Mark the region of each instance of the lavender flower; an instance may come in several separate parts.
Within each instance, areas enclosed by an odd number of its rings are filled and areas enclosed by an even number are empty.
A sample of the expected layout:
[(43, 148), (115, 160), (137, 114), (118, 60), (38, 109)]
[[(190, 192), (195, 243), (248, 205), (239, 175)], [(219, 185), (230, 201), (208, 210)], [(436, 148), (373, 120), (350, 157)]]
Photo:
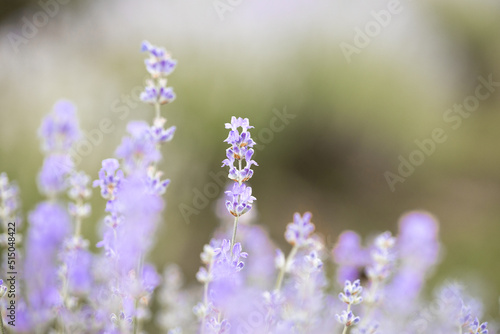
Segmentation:
[(310, 246), (314, 246), (315, 243), (311, 236), (314, 231), (315, 227), (310, 221), (313, 215), (309, 212), (307, 212), (302, 216), (298, 213), (294, 213), (294, 221), (288, 224), (285, 233), (285, 239), (294, 246), (285, 261), (283, 261), (284, 257), (283, 253), (279, 250), (277, 254), (276, 262), (279, 272), (275, 287), (275, 290), (280, 290), (285, 273), (290, 271), (295, 256), (300, 249)]
[(173, 102), (177, 96), (174, 92), (172, 87), (166, 87), (167, 81), (166, 79), (160, 79), (156, 85), (152, 80), (148, 80), (146, 84), (145, 90), (141, 93), (140, 98), (143, 102), (154, 105), (158, 104), (161, 105)]
[[(343, 310), (341, 314), (336, 316), (336, 320), (340, 323), (346, 327), (343, 328), (346, 328), (355, 325), (359, 323), (360, 319), (359, 317), (354, 315), (352, 311), (347, 311)], [(344, 330), (343, 333), (346, 333), (346, 330)]]
[(314, 232), (315, 226), (310, 221), (313, 215), (309, 212), (307, 212), (301, 217), (299, 213), (294, 213), (294, 219), (293, 223), (288, 224), (285, 234), (285, 238), (290, 244), (295, 245), (299, 247), (305, 246), (310, 241), (309, 236)]
[(50, 197), (54, 197), (58, 194), (66, 190), (67, 186), (66, 178), (71, 172), (74, 166), (69, 156), (65, 155), (54, 154), (48, 156), (45, 160), (42, 169), (39, 174), (38, 179), (38, 184), (40, 192)]
[[(252, 158), (254, 151), (252, 148), (255, 144), (250, 135), (249, 129), (254, 127), (249, 125), (249, 118), (237, 118), (233, 116), (230, 123), (225, 124), (226, 129), (231, 129), (227, 138), (225, 141), (232, 146), (226, 150), (227, 159), (223, 159), (222, 167), (229, 166), (229, 172), (228, 177), (236, 182), (231, 190), (226, 191), (227, 198), (226, 203), (227, 210), (235, 217), (232, 237), (231, 242), (231, 249), (235, 242), (238, 223), (238, 218), (250, 210), (253, 202), (256, 198), (252, 195), (252, 189), (242, 183), (249, 180), (253, 174), (252, 165), (258, 165)], [(242, 170), (242, 161), (246, 161), (246, 165)], [(238, 166), (233, 165), (238, 160)], [(241, 127), (241, 133), (238, 131)]]
[(243, 184), (234, 183), (232, 189), (224, 192), (227, 196), (226, 205), (227, 210), (235, 217), (239, 217), (248, 212), (252, 207), (253, 202), (256, 198), (252, 194), (252, 188), (247, 186)]
[(107, 159), (102, 161), (102, 167), (99, 173), (99, 179), (93, 182), (93, 186), (95, 187), (99, 186), (101, 189), (101, 196), (105, 199), (112, 201), (115, 199), (117, 192), (124, 177), (123, 172), (119, 168), (119, 162), (115, 159)]
[(121, 144), (117, 149), (115, 153), (117, 157), (123, 159), (124, 168), (127, 172), (132, 173), (140, 170), (144, 170), (152, 163), (158, 162), (161, 158), (161, 154), (158, 150), (155, 142), (150, 134), (150, 128), (146, 122), (139, 121), (135, 122), (129, 122), (127, 126), (127, 131), (132, 135), (129, 137), (124, 137)]
[(67, 152), (76, 141), (81, 138), (81, 134), (76, 116), (76, 108), (70, 101), (61, 100), (54, 105), (53, 112), (44, 118), (38, 133), (42, 141), (42, 149), (47, 152), (51, 152), (58, 153)]
[(341, 233), (335, 246), (332, 251), (334, 260), (337, 265), (337, 283), (342, 284), (347, 280), (353, 281), (360, 277), (361, 271), (370, 263), (370, 256), (369, 251), (361, 246), (361, 239), (359, 235), (352, 231), (346, 231)]
[(439, 257), (438, 224), (434, 217), (424, 212), (410, 212), (401, 218), (399, 224), (399, 234), (395, 245), (395, 249), (398, 255), (398, 267), (391, 282), (387, 286), (387, 294), (390, 294), (394, 300), (392, 303), (395, 309), (391, 312), (410, 312), (413, 304), (409, 301), (416, 299), (427, 277), (438, 261)]
[(34, 317), (34, 323), (41, 325), (51, 320), (53, 315), (52, 308), (60, 304), (61, 300), (58, 290), (57, 264), (58, 260), (58, 253), (62, 246), (63, 241), (69, 234), (71, 226), (70, 219), (64, 208), (58, 204), (45, 202), (38, 205), (28, 218), (30, 225), (26, 243), (26, 251), (24, 267), (26, 291)]
[(155, 46), (151, 44), (147, 41), (143, 41), (141, 48), (141, 51), (145, 52), (146, 51), (150, 53), (150, 58), (145, 60), (146, 68), (151, 75), (155, 78), (167, 76), (174, 70), (177, 63), (164, 48)]
[(153, 125), (150, 130), (150, 134), (153, 138), (156, 143), (160, 144), (171, 141), (173, 138), (176, 128), (175, 126), (172, 126), (166, 129), (165, 130), (164, 126), (166, 122), (166, 119), (162, 118), (156, 118), (154, 121)]
[(363, 289), (361, 285), (359, 280), (357, 280), (352, 283), (347, 280), (344, 287), (344, 292), (339, 294), (339, 298), (342, 302), (347, 304), (347, 310), (343, 310), (341, 314), (336, 314), (336, 320), (343, 325), (344, 325), (343, 334), (346, 333), (348, 327), (358, 324), (360, 321), (360, 317), (355, 316), (351, 309), (352, 306), (360, 303), (364, 300), (361, 296)]
[(141, 48), (141, 51), (147, 51), (150, 55), (149, 59), (145, 60), (146, 69), (150, 73), (152, 78), (151, 80), (147, 80), (145, 90), (141, 93), (140, 98), (143, 102), (154, 105), (156, 114), (155, 119), (161, 119), (160, 114), (160, 106), (174, 101), (176, 97), (172, 87), (167, 87), (167, 81), (166, 76), (172, 73), (178, 61), (172, 59), (170, 55), (164, 48), (151, 45), (148, 41), (144, 41)]
[[(252, 148), (255, 144), (250, 135), (249, 129), (254, 127), (249, 125), (249, 120), (247, 119), (237, 118), (233, 116), (230, 123), (226, 123), (226, 129), (231, 129), (229, 133), (228, 138), (224, 141), (232, 146), (226, 150), (226, 154), (227, 158), (223, 160), (222, 166), (229, 166), (229, 173), (228, 177), (241, 185), (244, 182), (248, 181), (253, 175), (252, 165), (258, 165), (252, 158), (254, 151)], [(245, 161), (245, 166), (242, 170), (242, 162)], [(233, 165), (237, 160), (238, 166)], [(241, 127), (241, 134), (237, 129)]]
[(339, 298), (342, 302), (347, 304), (350, 305), (355, 305), (361, 303), (363, 299), (361, 296), (361, 294), (363, 290), (360, 283), (360, 280), (357, 280), (352, 283), (351, 282), (347, 280), (344, 287), (344, 292), (339, 294)]

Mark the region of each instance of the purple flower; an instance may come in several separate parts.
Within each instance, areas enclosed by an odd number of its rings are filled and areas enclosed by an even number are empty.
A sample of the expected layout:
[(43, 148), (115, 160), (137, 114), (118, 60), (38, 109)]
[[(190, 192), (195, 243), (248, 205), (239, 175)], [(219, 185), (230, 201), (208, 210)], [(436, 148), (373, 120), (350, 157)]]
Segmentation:
[(478, 334), (488, 334), (487, 323), (488, 322), (480, 323), (477, 317), (475, 319), (472, 323), (468, 328), (465, 329), (469, 331), (469, 333)]
[(69, 187), (68, 194), (69, 198), (74, 199), (72, 200), (83, 199), (81, 200), (89, 199), (91, 195), (91, 190), (88, 186), (90, 181), (90, 177), (84, 172), (80, 171), (81, 172), (75, 172), (70, 175), (67, 182)]
[(333, 257), (335, 262), (338, 266), (337, 271), (337, 281), (341, 284), (347, 280), (354, 280), (358, 278), (362, 269), (370, 263), (370, 258), (369, 251), (361, 246), (361, 239), (359, 235), (352, 231), (346, 231), (341, 233), (337, 242), (333, 250)]
[(171, 58), (170, 54), (166, 52), (164, 48), (151, 45), (148, 41), (143, 41), (141, 48), (142, 53), (146, 51), (150, 53), (150, 58), (145, 60), (146, 68), (153, 78), (156, 78), (169, 75), (175, 68), (177, 61)]
[(346, 310), (343, 310), (341, 314), (339, 316), (337, 313), (336, 318), (336, 320), (340, 323), (347, 327), (354, 325), (355, 325), (360, 322), (360, 318), (354, 315), (352, 311), (347, 312)]
[(361, 303), (363, 299), (361, 296), (363, 289), (360, 284), (360, 280), (359, 279), (351, 283), (349, 280), (345, 281), (344, 292), (339, 294), (339, 298), (342, 302), (347, 304), (350, 305), (355, 305)]
[(237, 118), (233, 116), (231, 119), (231, 123), (226, 123), (225, 126), (226, 129), (230, 129), (233, 131), (237, 131), (237, 127), (241, 127), (245, 132), (249, 130), (247, 129), (253, 128), (255, 127), (251, 126), (250, 126), (248, 118), (244, 118), (244, 119), (240, 117)]
[[(222, 161), (222, 167), (229, 166), (229, 172), (228, 177), (236, 182), (240, 183), (245, 182), (253, 176), (253, 170), (250, 169), (252, 165), (258, 165), (252, 158), (254, 151), (252, 148), (255, 144), (247, 130), (254, 127), (249, 125), (249, 120), (247, 119), (237, 118), (233, 116), (231, 122), (225, 125), (227, 129), (232, 129), (229, 133), (228, 138), (224, 141), (232, 146), (226, 150), (226, 156), (227, 158)], [(242, 129), (241, 135), (238, 130), (238, 129), (240, 126)], [(242, 161), (245, 161), (245, 167), (241, 165)], [(236, 160), (238, 162), (236, 167), (235, 164)]]
[(93, 282), (91, 273), (92, 255), (87, 249), (79, 247), (77, 248), (69, 249), (64, 255), (63, 263), (65, 263), (67, 270), (68, 290), (71, 294), (76, 296), (88, 294), (89, 293)]
[(42, 141), (42, 147), (44, 151), (53, 152), (67, 152), (71, 147), (81, 136), (77, 118), (76, 117), (76, 108), (70, 101), (61, 100), (54, 105), (53, 112), (44, 118), (38, 133)]
[(70, 219), (64, 208), (55, 203), (43, 202), (37, 206), (33, 212), (28, 216), (29, 228), (27, 235), (24, 268), (26, 292), (32, 311), (38, 325), (50, 320), (53, 315), (52, 308), (62, 302), (58, 291), (57, 266), (57, 254), (62, 247), (63, 241), (69, 234), (71, 225)]
[(286, 230), (285, 235), (285, 239), (291, 244), (296, 246), (301, 247), (308, 244), (310, 240), (309, 239), (315, 228), (314, 223), (313, 225), (310, 221), (313, 215), (309, 212), (307, 212), (301, 217), (299, 213), (294, 213), (294, 221), (288, 224)]
[(110, 200), (114, 200), (117, 192), (124, 177), (123, 171), (119, 170), (119, 164), (118, 160), (114, 159), (107, 159), (102, 161), (102, 167), (99, 173), (99, 179), (93, 182), (93, 187), (99, 186), (101, 189), (101, 194), (103, 198)]
[(424, 272), (437, 262), (439, 253), (438, 230), (438, 224), (434, 217), (424, 212), (412, 212), (403, 216), (399, 223), (399, 232), (397, 244), (398, 255), (410, 266), (416, 270)]
[(123, 183), (117, 197), (114, 209), (122, 215), (123, 219), (123, 223), (119, 225), (117, 230), (115, 251), (117, 254), (121, 271), (126, 272), (136, 267), (142, 255), (147, 253), (152, 245), (157, 226), (164, 203), (161, 197), (151, 193), (145, 180), (141, 175), (130, 175)]
[(73, 163), (68, 155), (53, 154), (55, 155), (50, 155), (45, 159), (41, 170), (38, 176), (38, 185), (41, 192), (48, 196), (53, 196), (65, 190), (67, 186), (66, 178), (73, 169)]
[(144, 91), (140, 94), (140, 98), (143, 102), (154, 105), (159, 104), (161, 105), (173, 102), (177, 96), (174, 92), (172, 87), (166, 87), (166, 83), (167, 83), (166, 79), (160, 79), (157, 86), (152, 80), (147, 81), (147, 84)]
[(115, 153), (117, 157), (123, 159), (125, 169), (130, 172), (138, 170), (143, 170), (151, 163), (159, 161), (161, 158), (161, 154), (157, 148), (156, 144), (153, 138), (150, 134), (150, 127), (144, 122), (129, 122), (127, 129), (132, 136), (130, 137), (124, 137), (121, 144), (117, 149)]
[(161, 176), (164, 174), (160, 171), (154, 171), (154, 168), (150, 167), (147, 172), (147, 182), (151, 192), (159, 196), (163, 195), (166, 191), (167, 188), (170, 183), (170, 179), (161, 180)]
[(247, 186), (243, 184), (234, 183), (232, 189), (225, 192), (227, 198), (226, 203), (226, 208), (233, 216), (237, 217), (241, 216), (247, 212), (252, 208), (252, 203), (256, 199), (252, 194), (252, 188)]
[(367, 274), (370, 279), (376, 281), (382, 281), (386, 279), (391, 273), (394, 260), (393, 248), (395, 244), (396, 240), (389, 231), (377, 236), (374, 242), (374, 247), (371, 252), (372, 261), (370, 265), (367, 269)]
[(172, 126), (166, 129), (164, 129), (164, 125), (167, 119), (160, 117), (159, 118), (155, 118), (154, 123), (150, 130), (150, 134), (154, 139), (156, 143), (163, 143), (171, 141), (173, 138), (176, 128), (175, 126)]

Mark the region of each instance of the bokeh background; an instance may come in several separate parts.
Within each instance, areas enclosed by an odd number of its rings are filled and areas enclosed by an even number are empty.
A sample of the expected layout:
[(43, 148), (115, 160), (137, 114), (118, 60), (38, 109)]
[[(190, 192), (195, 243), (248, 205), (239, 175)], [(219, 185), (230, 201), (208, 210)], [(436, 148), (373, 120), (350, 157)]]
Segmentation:
[[(167, 48), (179, 62), (169, 81), (177, 93), (177, 101), (163, 109), (169, 124), (178, 126), (174, 140), (164, 147), (165, 159), (160, 167), (172, 181), (166, 195), (167, 203), (164, 222), (151, 258), (160, 268), (177, 261), (191, 281), (199, 265), (199, 253), (219, 223), (214, 207), (221, 187), (204, 202), (198, 198), (213, 181), (210, 174), (220, 172), (226, 149), (224, 124), (233, 116), (249, 117), (255, 128), (252, 135), (261, 146), (254, 157), (259, 163), (251, 182), (256, 198), (256, 222), (266, 227), (278, 245), (287, 250), (282, 234), (294, 212), (312, 211), (317, 229), (331, 248), (342, 230), (351, 229), (366, 237), (385, 230), (397, 231), (398, 218), (410, 209), (428, 210), (439, 219), (443, 253), (442, 262), (431, 281), (431, 286), (447, 279), (464, 281), (488, 305), (486, 320), (497, 316), (500, 291), (500, 86), (455, 130), (442, 119), (446, 111), (474, 93), (480, 76), (500, 82), (500, 2), (493, 0), (400, 1), (401, 12), (348, 61), (339, 46), (344, 42), (352, 45), (358, 28), (363, 29), (374, 19), (372, 11), (387, 10), (389, 1), (370, 0), (268, 1), (262, 0), (176, 1), (91, 1), (61, 0), (45, 23), (39, 13), (47, 10), (37, 1), (0, 1), (0, 168), (20, 185), (25, 215), (40, 199), (35, 178), (43, 158), (36, 133), (41, 120), (59, 98), (71, 99), (77, 106), (82, 128), (90, 134), (104, 117), (111, 119), (113, 127), (77, 166), (96, 178), (101, 160), (112, 156), (130, 120), (152, 120), (153, 109), (133, 99), (147, 77), (139, 44), (145, 39)], [(383, 173), (397, 173), (400, 156), (407, 158), (417, 147), (414, 141), (429, 138), (435, 128), (443, 128), (448, 138), (402, 183), (397, 183), (392, 192)], [(86, 221), (83, 232), (94, 244), (98, 239), (97, 222), (102, 218), (104, 203), (94, 190), (92, 218)], [(274, 116), (285, 111), (294, 117), (279, 131), (270, 131)], [(197, 211), (187, 218), (181, 212), (184, 206)], [(29, 23), (37, 23), (36, 32), (28, 29)]]

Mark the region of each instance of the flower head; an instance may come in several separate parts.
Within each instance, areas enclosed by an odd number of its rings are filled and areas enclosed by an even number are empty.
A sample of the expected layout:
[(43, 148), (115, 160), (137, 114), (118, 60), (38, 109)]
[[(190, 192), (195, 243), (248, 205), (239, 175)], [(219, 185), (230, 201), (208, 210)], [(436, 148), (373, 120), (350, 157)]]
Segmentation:
[(302, 217), (299, 213), (294, 213), (294, 221), (288, 224), (286, 230), (285, 234), (285, 238), (290, 244), (299, 246), (303, 246), (307, 244), (310, 240), (309, 239), (315, 228), (314, 224), (310, 222), (312, 215), (310, 212), (306, 212)]
[(106, 159), (102, 161), (102, 167), (99, 173), (99, 179), (93, 182), (93, 186), (95, 187), (99, 186), (101, 189), (101, 193), (102, 197), (109, 200), (113, 200), (122, 181), (124, 177), (123, 172), (119, 168), (119, 164), (118, 160), (114, 159)]
[(352, 283), (349, 280), (345, 280), (344, 292), (339, 294), (339, 299), (343, 302), (349, 305), (355, 305), (361, 303), (363, 299), (361, 296), (363, 289), (360, 284), (360, 280), (357, 280)]
[(166, 79), (160, 79), (157, 84), (150, 80), (147, 81), (145, 89), (140, 95), (140, 98), (143, 102), (154, 105), (159, 103), (160, 105), (170, 103), (174, 101), (176, 97), (172, 87), (166, 87), (167, 81)]
[(38, 176), (38, 185), (41, 192), (46, 195), (55, 195), (65, 190), (67, 186), (66, 178), (73, 169), (73, 163), (68, 155), (52, 154), (45, 159), (41, 170)]
[(247, 186), (243, 184), (234, 183), (232, 189), (225, 192), (227, 198), (226, 203), (226, 208), (233, 216), (237, 217), (241, 216), (247, 212), (252, 208), (252, 203), (256, 199), (252, 194), (252, 188)]
[(340, 323), (347, 327), (358, 324), (360, 320), (360, 318), (359, 317), (354, 315), (352, 311), (347, 312), (346, 310), (343, 310), (341, 314), (340, 315), (336, 314), (336, 320)]
[(39, 135), (42, 140), (42, 150), (49, 152), (64, 152), (70, 149), (74, 142), (76, 142), (81, 136), (77, 118), (76, 117), (76, 107), (69, 101), (62, 100), (57, 102), (54, 106), (53, 112), (44, 118), (38, 132)]
[(141, 52), (149, 52), (150, 56), (145, 62), (146, 68), (151, 75), (155, 78), (168, 75), (174, 71), (177, 61), (171, 58), (170, 54), (162, 47), (158, 47), (151, 44), (147, 41), (143, 41), (141, 48)]
[[(252, 148), (255, 144), (250, 135), (249, 129), (254, 127), (249, 125), (249, 120), (247, 119), (237, 118), (233, 116), (231, 122), (232, 123), (226, 123), (225, 128), (231, 129), (228, 136), (224, 142), (226, 142), (231, 145), (226, 151), (226, 158), (222, 162), (222, 166), (229, 166), (229, 173), (228, 177), (236, 182), (240, 183), (248, 181), (253, 175), (252, 165), (259, 166), (252, 158), (254, 151)], [(245, 161), (245, 167), (242, 166), (242, 161)], [(237, 129), (241, 127), (241, 134)], [(235, 166), (235, 162), (237, 162), (237, 166)]]

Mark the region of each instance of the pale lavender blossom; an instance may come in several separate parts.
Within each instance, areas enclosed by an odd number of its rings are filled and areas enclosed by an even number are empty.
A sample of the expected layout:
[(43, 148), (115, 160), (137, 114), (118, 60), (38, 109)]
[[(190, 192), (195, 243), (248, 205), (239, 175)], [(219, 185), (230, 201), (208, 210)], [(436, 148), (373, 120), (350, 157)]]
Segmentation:
[(39, 136), (42, 141), (42, 147), (44, 151), (57, 153), (68, 152), (69, 150), (76, 141), (81, 138), (81, 135), (78, 122), (76, 115), (76, 108), (70, 101), (62, 100), (56, 103), (53, 108), (53, 112), (44, 118), (38, 132)]
[(123, 160), (123, 167), (129, 174), (140, 170), (144, 170), (152, 163), (158, 162), (161, 158), (161, 154), (159, 151), (153, 138), (150, 134), (150, 127), (145, 122), (139, 121), (128, 122), (127, 129), (131, 136), (124, 137), (120, 146), (116, 149), (115, 153), (117, 157)]
[(67, 185), (66, 178), (72, 171), (74, 167), (73, 163), (68, 155), (54, 154), (46, 157), (41, 170), (38, 176), (38, 186), (41, 193), (50, 197), (53, 197), (67, 189)]
[(310, 241), (310, 235), (314, 232), (315, 226), (310, 221), (313, 215), (309, 212), (307, 212), (302, 216), (298, 213), (294, 213), (294, 221), (288, 224), (286, 230), (285, 235), (285, 239), (291, 244), (300, 247), (307, 245)]
[(353, 281), (359, 278), (363, 270), (370, 262), (370, 255), (368, 250), (361, 245), (361, 239), (359, 235), (353, 231), (343, 231), (340, 235), (336, 244), (333, 249), (333, 257), (336, 264), (338, 265), (337, 270), (337, 283), (342, 284), (347, 280)]
[(166, 79), (160, 79), (157, 84), (151, 80), (148, 80), (146, 84), (145, 90), (140, 94), (140, 98), (143, 102), (154, 105), (158, 104), (161, 105), (173, 102), (177, 96), (174, 92), (172, 87), (166, 87), (167, 81)]
[(175, 68), (177, 61), (171, 58), (171, 55), (162, 47), (158, 47), (153, 45), (147, 41), (143, 41), (141, 48), (141, 52), (149, 52), (150, 56), (145, 62), (146, 68), (151, 75), (156, 78), (169, 75)]

